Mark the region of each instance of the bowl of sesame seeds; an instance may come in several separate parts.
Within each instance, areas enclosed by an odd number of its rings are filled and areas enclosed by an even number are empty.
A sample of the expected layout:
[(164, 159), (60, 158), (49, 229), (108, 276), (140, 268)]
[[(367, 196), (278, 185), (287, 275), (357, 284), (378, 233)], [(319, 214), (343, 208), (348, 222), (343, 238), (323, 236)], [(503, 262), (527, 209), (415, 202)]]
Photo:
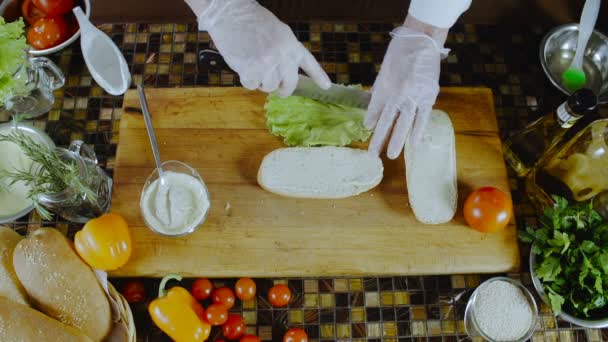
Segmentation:
[(494, 277), (484, 282), (474, 291), (467, 304), (465, 311), (465, 328), (468, 335), (472, 338), (482, 338), (491, 342), (500, 342), (511, 341), (522, 342), (528, 340), (534, 333), (537, 327), (538, 319), (538, 310), (535, 299), (528, 289), (518, 281), (505, 277)]

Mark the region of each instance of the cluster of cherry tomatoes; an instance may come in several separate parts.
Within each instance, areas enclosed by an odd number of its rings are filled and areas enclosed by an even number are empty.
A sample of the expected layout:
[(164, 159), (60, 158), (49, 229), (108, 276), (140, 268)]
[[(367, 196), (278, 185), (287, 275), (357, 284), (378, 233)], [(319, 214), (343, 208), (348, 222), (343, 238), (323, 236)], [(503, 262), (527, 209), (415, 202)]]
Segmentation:
[[(216, 288), (210, 280), (205, 278), (199, 278), (192, 283), (191, 293), (196, 300), (203, 301), (210, 299), (211, 303), (205, 310), (205, 319), (211, 326), (221, 326), (223, 335), (228, 340), (237, 340), (241, 342), (261, 342), (258, 336), (246, 334), (246, 325), (242, 316), (228, 312), (235, 304), (237, 298), (244, 302), (256, 298), (257, 290), (255, 282), (249, 278), (242, 278), (237, 281), (233, 289), (226, 287), (220, 287)], [(286, 307), (292, 299), (292, 293), (288, 286), (283, 284), (278, 284), (270, 288), (267, 295), (268, 301), (275, 307)], [(146, 293), (144, 285), (141, 281), (131, 281), (124, 284), (121, 292), (128, 302), (143, 302), (146, 298)], [(308, 342), (308, 337), (304, 329), (292, 328), (287, 331), (283, 338), (283, 342)], [(216, 342), (224, 342), (224, 340), (216, 340)]]
[(21, 6), (22, 15), (30, 26), (27, 33), (27, 41), (34, 48), (39, 50), (46, 49), (59, 45), (71, 37), (78, 29), (77, 23), (71, 11), (74, 6), (74, 0), (24, 0)]

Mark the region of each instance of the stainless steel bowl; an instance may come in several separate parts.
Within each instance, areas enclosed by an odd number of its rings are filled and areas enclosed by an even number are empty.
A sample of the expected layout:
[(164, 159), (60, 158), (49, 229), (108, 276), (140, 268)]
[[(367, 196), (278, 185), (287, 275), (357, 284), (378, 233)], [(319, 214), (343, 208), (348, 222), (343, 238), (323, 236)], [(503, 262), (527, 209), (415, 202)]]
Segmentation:
[[(40, 50), (36, 50), (32, 48), (29, 51), (30, 54), (34, 56), (43, 56), (48, 55), (61, 50), (70, 45), (80, 36), (80, 30), (76, 31), (69, 39), (58, 45), (48, 49)], [(7, 8), (12, 7), (17, 7), (20, 12), (22, 0), (0, 0), (0, 16), (4, 16), (4, 12)], [(91, 4), (90, 0), (81, 0), (80, 4), (87, 18), (91, 17), (90, 16)], [(78, 5), (80, 1), (76, 1), (75, 4)]]
[[(578, 318), (571, 315), (562, 311), (558, 316), (564, 320), (571, 323), (582, 327), (598, 329), (608, 327), (608, 318), (601, 319), (597, 320), (590, 320)], [(550, 303), (543, 289), (540, 279), (536, 276), (535, 271), (536, 261), (536, 257), (534, 253), (530, 253), (529, 265), (530, 269), (531, 276), (534, 287), (543, 302), (550, 307)]]
[[(570, 92), (561, 84), (561, 78), (564, 71), (568, 69), (576, 51), (578, 35), (578, 24), (567, 24), (556, 28), (545, 35), (540, 45), (540, 60), (544, 71), (554, 86), (569, 96)], [(601, 103), (608, 103), (608, 38), (603, 34), (595, 30), (591, 36), (585, 52), (583, 66), (588, 81), (587, 84), (599, 97)]]

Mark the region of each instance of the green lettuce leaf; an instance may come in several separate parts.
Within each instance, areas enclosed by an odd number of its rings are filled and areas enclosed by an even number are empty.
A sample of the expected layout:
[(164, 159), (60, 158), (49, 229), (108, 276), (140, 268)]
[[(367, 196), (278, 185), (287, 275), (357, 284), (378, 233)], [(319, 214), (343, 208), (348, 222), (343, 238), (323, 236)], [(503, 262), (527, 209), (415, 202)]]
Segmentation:
[(24, 24), (22, 19), (6, 24), (4, 18), (0, 17), (0, 105), (4, 105), (6, 101), (15, 95), (21, 95), (27, 92), (26, 85), (26, 78), (22, 77), (13, 77), (14, 74), (25, 61), (26, 51), (28, 47), (24, 35)]
[(361, 109), (326, 103), (299, 96), (293, 96), (282, 98), (274, 94), (269, 94), (265, 106), (266, 111), (267, 125), (272, 134), (284, 138), (285, 145), (292, 146), (346, 146), (356, 141), (363, 142), (369, 139), (371, 132), (365, 128), (363, 123), (365, 111)]

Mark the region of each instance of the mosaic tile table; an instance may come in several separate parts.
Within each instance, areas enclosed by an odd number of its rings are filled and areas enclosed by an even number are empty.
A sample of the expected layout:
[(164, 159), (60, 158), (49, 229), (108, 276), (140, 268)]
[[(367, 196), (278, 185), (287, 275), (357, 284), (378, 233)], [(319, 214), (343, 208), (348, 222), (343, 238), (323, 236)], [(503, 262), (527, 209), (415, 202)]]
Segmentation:
[[(257, 300), (235, 307), (235, 312), (242, 312), (250, 333), (258, 334), (264, 341), (279, 341), (287, 327), (304, 327), (312, 341), (459, 341), (466, 338), (462, 319), (467, 298), (475, 287), (491, 275), (454, 275), (436, 277), (350, 278), (328, 279), (256, 279), (260, 295)], [(442, 64), (441, 86), (486, 86), (493, 89), (501, 133), (503, 137), (537, 117), (552, 110), (564, 99), (547, 81), (538, 62), (537, 47), (546, 29), (534, 28), (505, 29), (497, 26), (457, 25), (450, 34), (447, 45), (453, 51)], [(133, 73), (134, 83), (143, 81), (148, 87), (237, 86), (237, 76), (229, 70), (209, 70), (197, 65), (198, 51), (213, 46), (208, 34), (196, 31), (196, 25), (160, 25), (126, 24), (101, 26), (122, 49)], [(52, 56), (67, 76), (67, 85), (57, 92), (57, 102), (49, 114), (36, 119), (34, 124), (45, 129), (58, 145), (67, 145), (71, 140), (81, 139), (94, 146), (101, 164), (112, 175), (123, 98), (106, 95), (87, 72), (78, 45)], [(391, 24), (296, 23), (291, 25), (300, 40), (309, 47), (335, 82), (372, 85), (387, 46)], [(532, 341), (608, 341), (608, 331), (582, 329), (553, 317), (547, 307), (543, 305), (537, 331)], [(161, 341), (168, 340), (150, 321), (144, 303), (132, 306), (136, 317), (139, 341)], [(288, 283), (295, 294), (295, 299), (287, 309), (273, 309), (264, 297), (269, 287), (278, 282)], [(511, 184), (519, 227), (534, 223), (534, 212), (521, 191), (521, 182), (513, 178)], [(79, 228), (62, 222), (42, 222), (36, 213), (12, 223), (13, 227), (19, 231), (42, 225), (73, 231)], [(145, 282), (150, 296), (157, 291), (158, 280), (150, 279)], [(507, 275), (530, 285), (529, 273)], [(216, 280), (216, 284), (233, 285), (234, 279)], [(525, 247), (522, 265), (527, 265), (527, 252)], [(214, 328), (211, 341), (220, 335)], [(0, 114), (0, 121), (8, 120), (7, 114)], [(119, 287), (124, 280), (116, 279)]]

